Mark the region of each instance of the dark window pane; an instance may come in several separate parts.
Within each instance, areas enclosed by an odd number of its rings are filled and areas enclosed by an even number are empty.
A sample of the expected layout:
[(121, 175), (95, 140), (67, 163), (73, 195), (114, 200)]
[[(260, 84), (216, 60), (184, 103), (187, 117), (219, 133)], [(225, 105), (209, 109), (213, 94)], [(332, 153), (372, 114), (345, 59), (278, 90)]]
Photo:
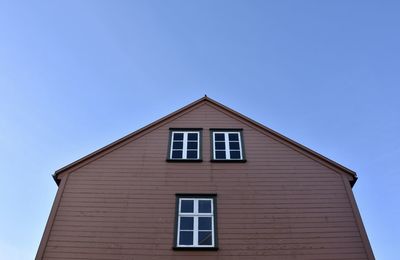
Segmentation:
[(182, 158), (182, 151), (172, 151), (172, 158), (176, 158), (174, 159), (178, 158)]
[(229, 142), (229, 146), (231, 150), (239, 150), (240, 149), (239, 146), (239, 142)]
[(199, 232), (198, 233), (198, 241), (199, 245), (212, 245), (212, 232), (207, 232), (201, 231)]
[(215, 142), (215, 149), (218, 150), (224, 150), (225, 148), (225, 142)]
[(240, 151), (231, 151), (230, 154), (230, 158), (233, 159), (240, 159)]
[(193, 203), (194, 205), (193, 200), (181, 200), (181, 207), (180, 212), (185, 213), (193, 213), (193, 207), (194, 209)]
[(216, 151), (215, 155), (216, 153), (216, 159), (226, 159), (226, 156), (225, 151)]
[(180, 217), (180, 230), (193, 230), (193, 217)]
[(179, 244), (180, 245), (193, 245), (193, 231), (180, 231)]
[(214, 136), (215, 140), (216, 141), (224, 141), (225, 139), (225, 135), (222, 133), (215, 133), (215, 138)]
[(173, 149), (182, 149), (183, 147), (183, 142), (173, 142)]
[(196, 133), (189, 133), (188, 136), (188, 140), (196, 140), (197, 142), (198, 138), (198, 134)]
[(209, 200), (199, 200), (199, 213), (211, 213), (211, 201)]
[(229, 136), (229, 141), (238, 141), (239, 139), (238, 134), (234, 133), (235, 134), (228, 134)]
[(172, 139), (177, 140), (183, 140), (183, 133), (174, 133), (174, 138)]
[(199, 143), (195, 142), (188, 142), (187, 147), (187, 149), (197, 149), (197, 144)]
[(187, 151), (187, 159), (197, 159), (197, 151)]
[(199, 220), (198, 227), (199, 230), (209, 230), (213, 229), (210, 227), (212, 226), (211, 223), (211, 217), (199, 217), (198, 220)]

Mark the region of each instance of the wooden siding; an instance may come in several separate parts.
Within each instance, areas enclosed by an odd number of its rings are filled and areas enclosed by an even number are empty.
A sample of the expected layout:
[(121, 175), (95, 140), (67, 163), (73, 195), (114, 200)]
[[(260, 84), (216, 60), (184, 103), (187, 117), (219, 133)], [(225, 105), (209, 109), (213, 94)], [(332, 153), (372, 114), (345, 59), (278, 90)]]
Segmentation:
[[(296, 259), (370, 259), (354, 215), (351, 202), (341, 174), (308, 157), (264, 133), (208, 104), (203, 104), (195, 109), (159, 127), (139, 138), (72, 172), (65, 185), (44, 252), (42, 259), (178, 259), (212, 259), (216, 260), (261, 259), (291, 260)], [(219, 251), (172, 251), (175, 213), (175, 193), (217, 193), (217, 209)], [(169, 127), (184, 128), (203, 128), (203, 163), (192, 163), (166, 162)], [(210, 163), (210, 128), (242, 128), (247, 163)]]

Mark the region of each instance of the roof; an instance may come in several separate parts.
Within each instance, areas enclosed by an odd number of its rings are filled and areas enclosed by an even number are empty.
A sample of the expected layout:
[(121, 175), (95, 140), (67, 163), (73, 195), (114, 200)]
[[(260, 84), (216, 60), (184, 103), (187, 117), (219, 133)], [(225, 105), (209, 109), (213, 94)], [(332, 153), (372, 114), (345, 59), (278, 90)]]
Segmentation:
[(318, 159), (333, 169), (349, 174), (353, 178), (350, 182), (352, 187), (358, 178), (355, 172), (336, 162), (322, 155), (271, 129), (237, 112), (210, 98), (205, 95), (205, 96), (164, 117), (117, 140), (108, 145), (93, 152), (61, 168), (54, 173), (53, 177), (58, 185), (60, 182), (59, 175), (62, 173), (70, 172), (85, 165), (91, 161), (96, 159), (114, 150), (150, 130), (157, 127), (179, 115), (183, 114), (204, 103), (208, 103), (221, 109), (225, 112), (235, 116), (241, 119), (262, 131), (265, 131), (280, 141), (298, 150), (309, 157)]

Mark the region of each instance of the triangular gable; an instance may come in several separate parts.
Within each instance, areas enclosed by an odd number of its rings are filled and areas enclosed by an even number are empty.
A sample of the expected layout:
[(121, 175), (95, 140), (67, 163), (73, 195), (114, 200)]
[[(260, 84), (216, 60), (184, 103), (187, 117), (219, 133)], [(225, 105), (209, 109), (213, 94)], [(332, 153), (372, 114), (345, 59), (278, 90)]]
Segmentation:
[(233, 110), (204, 95), (204, 98), (199, 99), (180, 109), (152, 123), (132, 133), (127, 135), (104, 147), (99, 149), (92, 153), (58, 170), (54, 173), (53, 177), (57, 184), (59, 184), (62, 175), (67, 174), (112, 151), (136, 139), (153, 130), (206, 103), (229, 116), (231, 116), (282, 143), (289, 146), (310, 158), (315, 160), (334, 170), (347, 174), (351, 177), (350, 182), (352, 187), (358, 178), (355, 172), (337, 163), (314, 151), (290, 139), (267, 127)]

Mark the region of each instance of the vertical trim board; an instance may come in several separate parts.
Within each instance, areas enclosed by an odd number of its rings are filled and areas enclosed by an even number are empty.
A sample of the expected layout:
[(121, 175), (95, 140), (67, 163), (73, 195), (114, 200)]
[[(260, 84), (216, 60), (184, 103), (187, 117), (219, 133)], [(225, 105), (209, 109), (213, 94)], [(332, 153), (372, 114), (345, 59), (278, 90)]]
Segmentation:
[(45, 229), (36, 255), (35, 260), (40, 260), (43, 258), (46, 246), (50, 236), (50, 233), (52, 229), (59, 206), (64, 190), (69, 175), (67, 174), (63, 179), (62, 177), (61, 182), (56, 194), (56, 196), (53, 203), (49, 217), (47, 221)]

